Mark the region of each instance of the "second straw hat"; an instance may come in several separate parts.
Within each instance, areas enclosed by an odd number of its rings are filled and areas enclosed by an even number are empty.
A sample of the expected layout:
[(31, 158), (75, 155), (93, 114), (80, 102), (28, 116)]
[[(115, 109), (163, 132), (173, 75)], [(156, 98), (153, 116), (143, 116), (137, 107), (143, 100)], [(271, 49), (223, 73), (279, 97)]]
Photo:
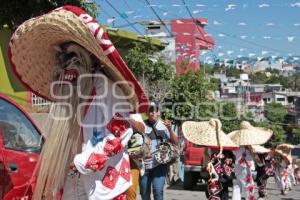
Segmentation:
[(228, 136), (221, 130), (221, 122), (217, 119), (210, 119), (210, 121), (199, 122), (189, 121), (184, 122), (182, 126), (182, 131), (185, 138), (192, 143), (203, 146), (213, 147), (217, 148), (221, 146), (225, 149), (228, 148), (226, 149), (238, 148), (238, 146), (232, 142)]
[(261, 154), (269, 153), (270, 151), (270, 149), (263, 147), (265, 146), (257, 145), (252, 145), (252, 149), (254, 153)]
[(235, 144), (240, 145), (258, 145), (265, 144), (271, 137), (273, 133), (271, 130), (263, 128), (257, 127), (252, 126), (249, 122), (245, 121), (242, 121), (240, 125), (240, 130), (237, 130), (230, 133), (228, 135)]

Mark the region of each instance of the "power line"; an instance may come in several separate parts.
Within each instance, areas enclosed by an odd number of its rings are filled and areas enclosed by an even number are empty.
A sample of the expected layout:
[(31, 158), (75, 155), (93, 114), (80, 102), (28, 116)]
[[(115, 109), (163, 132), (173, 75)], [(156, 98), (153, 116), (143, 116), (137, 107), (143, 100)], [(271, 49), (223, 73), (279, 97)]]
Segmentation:
[(126, 5), (129, 10), (133, 10), (131, 8), (131, 5), (130, 7), (126, 0), (123, 0), (124, 4)]
[(239, 38), (240, 37), (233, 36), (229, 34), (218, 30), (210, 27), (206, 28), (209, 29), (219, 33), (223, 34), (227, 36), (241, 41), (246, 43), (251, 44), (255, 46), (257, 46), (267, 49), (277, 52), (283, 53), (287, 53), (280, 50), (274, 48), (259, 44), (255, 42), (250, 41)]
[[(188, 12), (188, 13), (192, 19), (194, 23), (195, 24), (198, 31), (198, 32), (202, 34), (203, 38), (205, 38), (205, 36), (202, 31), (201, 31), (199, 27), (196, 19), (195, 19), (190, 11), (190, 10), (187, 5), (185, 1), (186, 0), (182, 0), (182, 1)], [(196, 37), (196, 38), (204, 41), (212, 45), (216, 45), (215, 44), (205, 39), (200, 38)]]
[[(123, 18), (135, 31), (141, 35), (143, 35), (130, 21), (125, 18)], [(105, 0), (105, 1), (113, 10), (119, 14), (119, 16), (123, 16), (122, 15), (108, 0)]]
[(148, 5), (151, 9), (155, 15), (166, 29), (172, 38), (173, 36), (173, 34), (172, 33), (166, 25), (165, 23), (160, 17), (154, 9), (153, 6), (151, 6), (150, 2), (147, 0), (145, 0)]

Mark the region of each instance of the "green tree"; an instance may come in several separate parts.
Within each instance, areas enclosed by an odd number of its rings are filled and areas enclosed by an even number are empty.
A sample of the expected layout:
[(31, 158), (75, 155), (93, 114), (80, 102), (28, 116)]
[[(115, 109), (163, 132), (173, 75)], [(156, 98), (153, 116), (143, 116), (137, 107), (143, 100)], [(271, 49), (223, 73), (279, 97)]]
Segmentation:
[[(169, 111), (173, 108), (172, 114), (175, 119), (180, 123), (181, 120), (185, 120), (189, 119), (192, 120), (196, 120), (202, 117), (200, 113), (206, 112), (210, 112), (211, 107), (209, 100), (209, 93), (213, 86), (204, 76), (204, 74), (200, 71), (195, 72), (189, 72), (180, 76), (176, 77), (172, 80), (170, 93), (169, 97), (164, 100), (170, 104)], [(199, 105), (199, 110), (194, 109)], [(203, 104), (204, 102), (208, 102), (207, 104)]]
[(294, 128), (292, 133), (293, 135), (293, 144), (297, 145), (300, 144), (300, 128)]
[(271, 138), (265, 145), (266, 147), (271, 148), (275, 147), (280, 144), (284, 143), (286, 138), (285, 134), (285, 130), (284, 129), (281, 125), (277, 124), (275, 124), (264, 121), (265, 122), (253, 122), (253, 125), (257, 127), (261, 127), (272, 130), (273, 132), (273, 134)]
[(158, 54), (158, 49), (153, 45), (149, 42), (150, 43), (135, 43), (133, 48), (130, 49), (125, 57), (125, 62), (129, 67), (143, 86), (151, 99), (155, 99), (161, 101), (167, 94), (170, 89), (171, 85), (170, 81), (171, 81), (175, 73), (175, 68), (165, 62), (163, 57)]
[(58, 7), (65, 5), (72, 5), (80, 7), (87, 11), (91, 16), (96, 17), (98, 14), (98, 7), (95, 2), (89, 3), (85, 0), (28, 0), (2, 0), (0, 8), (0, 30), (4, 25), (8, 25), (10, 29), (15, 29), (22, 23), (28, 19), (44, 14)]
[(240, 74), (243, 73), (241, 70), (234, 67), (230, 67), (226, 68), (226, 76), (230, 77), (234, 77), (239, 78)]
[(241, 120), (239, 115), (238, 114), (235, 104), (230, 102), (224, 102), (220, 104), (219, 115), (219, 119), (221, 120), (222, 124), (222, 128), (225, 133), (229, 133), (240, 128), (240, 124)]
[(279, 103), (270, 103), (265, 105), (265, 117), (272, 122), (279, 123), (283, 123), (285, 118), (288, 113), (287, 109), (281, 104)]
[(252, 79), (252, 83), (257, 84), (264, 84), (268, 81), (268, 77), (264, 74), (266, 73), (259, 72), (255, 72), (257, 73), (251, 74), (249, 77), (251, 81)]

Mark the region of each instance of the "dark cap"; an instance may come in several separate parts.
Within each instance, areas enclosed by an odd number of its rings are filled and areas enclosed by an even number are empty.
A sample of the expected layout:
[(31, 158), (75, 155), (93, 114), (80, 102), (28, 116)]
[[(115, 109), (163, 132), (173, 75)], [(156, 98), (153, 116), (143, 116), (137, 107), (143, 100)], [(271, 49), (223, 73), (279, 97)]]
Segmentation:
[(149, 106), (148, 112), (158, 112), (160, 109), (159, 102), (156, 102), (152, 101)]

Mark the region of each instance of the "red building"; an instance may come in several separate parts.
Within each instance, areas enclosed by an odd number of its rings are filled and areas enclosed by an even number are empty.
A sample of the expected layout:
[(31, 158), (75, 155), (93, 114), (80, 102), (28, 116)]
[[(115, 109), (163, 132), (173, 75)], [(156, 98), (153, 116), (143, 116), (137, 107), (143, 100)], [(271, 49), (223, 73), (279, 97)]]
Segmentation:
[(214, 39), (205, 32), (204, 29), (208, 22), (208, 20), (204, 18), (199, 18), (195, 19), (176, 19), (171, 21), (171, 30), (174, 35), (175, 39), (176, 57), (176, 74), (178, 75), (183, 74), (189, 71), (196, 71), (200, 69), (199, 57), (201, 50), (205, 50), (213, 48), (215, 44)]

